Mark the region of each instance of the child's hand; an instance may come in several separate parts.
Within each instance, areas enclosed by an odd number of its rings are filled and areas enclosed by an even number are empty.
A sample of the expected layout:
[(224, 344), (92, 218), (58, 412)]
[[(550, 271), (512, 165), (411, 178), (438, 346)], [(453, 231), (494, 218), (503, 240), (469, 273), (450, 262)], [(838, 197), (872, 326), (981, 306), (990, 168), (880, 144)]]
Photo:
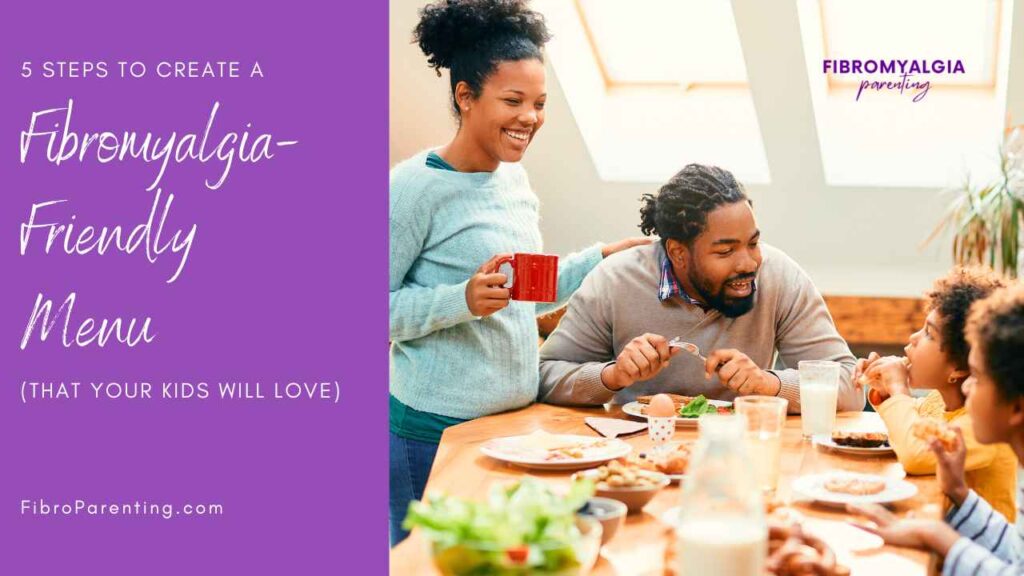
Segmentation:
[(885, 543), (890, 545), (934, 551), (942, 555), (946, 555), (959, 536), (954, 530), (941, 521), (913, 519), (900, 519), (878, 504), (847, 504), (847, 511), (867, 517), (873, 524), (850, 522), (856, 527), (881, 537)]
[(952, 451), (947, 451), (943, 443), (937, 439), (933, 440), (930, 445), (931, 450), (935, 453), (937, 462), (936, 473), (942, 491), (958, 506), (962, 505), (968, 494), (968, 489), (965, 477), (965, 468), (966, 450), (962, 430), (956, 426), (950, 426), (956, 433), (956, 438), (954, 442)]
[(866, 382), (870, 386), (870, 381), (864, 377), (864, 382), (861, 381), (864, 374), (873, 363), (881, 357), (875, 352), (871, 352), (867, 358), (858, 359), (856, 363), (853, 375), (853, 381), (857, 390), (860, 391)]
[(874, 504), (847, 504), (847, 511), (867, 518), (874, 524), (869, 524), (858, 522), (850, 522), (855, 526), (870, 533), (880, 536), (886, 544), (921, 549), (927, 549), (927, 543), (923, 533), (929, 521), (916, 520), (910, 519), (902, 520), (880, 505)]
[(872, 388), (877, 389), (886, 396), (901, 394), (905, 395), (909, 394), (909, 370), (903, 357), (889, 356), (875, 359), (864, 371), (863, 377), (868, 380)]

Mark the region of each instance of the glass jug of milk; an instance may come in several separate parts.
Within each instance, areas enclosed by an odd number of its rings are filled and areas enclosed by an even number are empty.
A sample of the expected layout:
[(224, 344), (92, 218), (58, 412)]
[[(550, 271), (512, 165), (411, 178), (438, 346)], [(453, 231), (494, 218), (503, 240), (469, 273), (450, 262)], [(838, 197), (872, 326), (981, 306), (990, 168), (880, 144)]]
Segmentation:
[(759, 576), (763, 574), (768, 548), (768, 532), (760, 490), (755, 481), (745, 442), (747, 424), (742, 415), (712, 415), (701, 416), (699, 423), (700, 437), (684, 485), (681, 510), (676, 527), (676, 570), (681, 576), (699, 575)]

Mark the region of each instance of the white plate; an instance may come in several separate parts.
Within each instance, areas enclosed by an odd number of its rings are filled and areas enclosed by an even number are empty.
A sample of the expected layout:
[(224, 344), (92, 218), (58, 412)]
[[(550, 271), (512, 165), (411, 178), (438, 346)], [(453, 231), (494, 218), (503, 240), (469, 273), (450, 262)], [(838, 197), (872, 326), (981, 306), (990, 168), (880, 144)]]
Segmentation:
[[(792, 484), (793, 492), (823, 503), (838, 505), (843, 505), (853, 503), (876, 503), (880, 504), (896, 502), (915, 496), (918, 490), (914, 484), (900, 479), (894, 479), (875, 475), (836, 471), (825, 473), (803, 476), (794, 480)], [(829, 491), (824, 486), (825, 482), (836, 477), (845, 478), (862, 478), (868, 480), (877, 480), (885, 482), (885, 489), (877, 494), (863, 495), (846, 494)]]
[(891, 446), (886, 446), (871, 448), (846, 446), (835, 443), (830, 436), (815, 436), (813, 441), (817, 444), (828, 448), (835, 451), (840, 452), (857, 455), (885, 455), (895, 453)]
[(551, 450), (530, 445), (535, 435), (529, 435), (495, 438), (484, 443), (481, 447), (481, 452), (492, 458), (526, 468), (549, 470), (572, 470), (590, 467), (627, 455), (632, 449), (630, 445), (618, 439), (595, 438), (589, 435), (547, 435), (548, 443), (557, 438), (558, 446), (583, 445), (583, 456), (579, 458), (551, 459), (547, 457)]
[[(646, 420), (648, 417), (642, 413), (643, 404), (633, 401), (622, 406), (622, 411), (628, 415)], [(676, 427), (697, 427), (699, 418), (688, 418), (678, 417), (676, 420)], [(708, 403), (717, 407), (732, 407), (734, 403), (726, 401), (714, 400), (708, 399)]]

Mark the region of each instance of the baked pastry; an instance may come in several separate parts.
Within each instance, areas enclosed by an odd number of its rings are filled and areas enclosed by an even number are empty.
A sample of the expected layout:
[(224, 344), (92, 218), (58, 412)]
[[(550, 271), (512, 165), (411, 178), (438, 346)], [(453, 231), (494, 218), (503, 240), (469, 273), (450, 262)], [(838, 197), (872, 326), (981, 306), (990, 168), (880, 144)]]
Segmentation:
[(922, 419), (913, 424), (911, 431), (914, 436), (920, 439), (930, 442), (935, 439), (939, 439), (946, 451), (952, 451), (955, 449), (957, 436), (955, 431), (946, 423), (942, 421), (933, 419)]
[(689, 451), (683, 452), (678, 450), (669, 454), (656, 465), (659, 471), (665, 474), (676, 475), (685, 474), (688, 467), (690, 456)]
[(835, 477), (828, 480), (824, 483), (824, 488), (829, 491), (836, 493), (855, 495), (871, 495), (880, 493), (885, 490), (886, 484), (883, 480), (877, 480), (865, 478), (851, 477)]
[(800, 523), (771, 523), (769, 527), (769, 551), (765, 567), (766, 573), (775, 576), (801, 576), (810, 575), (833, 576), (849, 576), (851, 572), (849, 568), (838, 563), (836, 555), (824, 541), (803, 531)]
[(836, 444), (842, 446), (865, 448), (876, 448), (889, 445), (887, 434), (879, 432), (858, 432), (836, 431), (832, 433), (832, 441)]
[(642, 453), (628, 458), (629, 463), (639, 468), (671, 475), (680, 475), (686, 473), (691, 455), (689, 446), (685, 444), (679, 444), (675, 449), (664, 455), (656, 456), (650, 453)]
[[(768, 554), (765, 564), (765, 575), (776, 576), (848, 576), (852, 573), (849, 568), (839, 563), (834, 552), (823, 540), (805, 532), (799, 522), (770, 522), (768, 529)], [(663, 534), (666, 542), (664, 560), (664, 576), (678, 576), (675, 539), (674, 529), (669, 529)]]

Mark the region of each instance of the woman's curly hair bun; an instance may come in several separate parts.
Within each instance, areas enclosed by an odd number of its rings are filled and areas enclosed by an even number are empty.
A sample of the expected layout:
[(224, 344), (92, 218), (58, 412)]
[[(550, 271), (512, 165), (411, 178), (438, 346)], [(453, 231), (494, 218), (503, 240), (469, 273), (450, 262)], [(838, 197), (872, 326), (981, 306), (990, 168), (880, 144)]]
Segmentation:
[(539, 50), (550, 38), (543, 16), (539, 13), (529, 9), (525, 0), (440, 0), (424, 7), (420, 13), (420, 20), (414, 31), (414, 39), (428, 59), (428, 64), (440, 73), (440, 68), (451, 69), (455, 60), (460, 54), (479, 49), (481, 44), (497, 39), (513, 37), (527, 40)]

